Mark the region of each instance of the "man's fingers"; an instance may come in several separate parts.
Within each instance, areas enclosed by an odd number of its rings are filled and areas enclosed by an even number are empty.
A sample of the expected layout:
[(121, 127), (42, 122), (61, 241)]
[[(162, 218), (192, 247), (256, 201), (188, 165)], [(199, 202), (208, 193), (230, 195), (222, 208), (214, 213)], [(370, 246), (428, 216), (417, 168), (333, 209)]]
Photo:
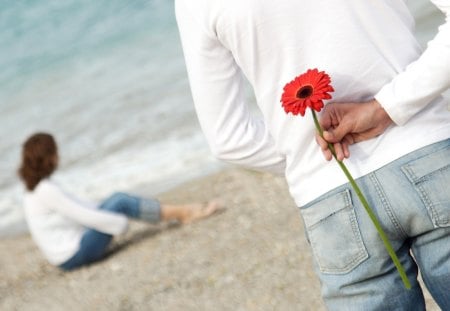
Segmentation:
[(320, 133), (316, 133), (315, 137), (316, 139), (317, 144), (319, 145), (322, 150), (324, 150), (328, 149), (328, 145), (327, 141), (323, 140), (325, 139), (318, 134)]
[(328, 143), (317, 133), (316, 134), (316, 141), (317, 143), (320, 147), (325, 159), (329, 162), (332, 158), (332, 154), (328, 147)]
[(345, 157), (344, 150), (342, 144), (338, 143), (337, 143), (333, 145), (334, 147), (335, 152), (337, 160), (339, 161), (343, 161)]
[(344, 141), (340, 144), (342, 144), (343, 154), (344, 152), (344, 158), (349, 158), (350, 156), (349, 145), (351, 144), (349, 144)]
[(355, 139), (355, 135), (353, 134), (348, 134), (347, 136), (346, 134), (342, 140), (342, 143), (348, 146), (347, 147), (351, 145), (356, 143), (357, 141)]
[[(342, 161), (350, 156), (349, 148), (349, 144), (345, 142), (341, 143), (337, 143), (333, 144), (334, 149), (336, 157), (339, 161)], [(329, 143), (322, 137), (317, 133), (316, 134), (316, 141), (318, 145), (319, 145), (324, 156), (327, 161), (328, 161), (332, 160), (333, 156), (333, 155), (329, 147)]]
[(343, 119), (336, 127), (326, 129), (323, 133), (325, 140), (331, 143), (337, 143), (342, 141), (346, 135), (353, 132), (352, 124), (354, 123), (350, 122), (347, 122), (347, 121)]

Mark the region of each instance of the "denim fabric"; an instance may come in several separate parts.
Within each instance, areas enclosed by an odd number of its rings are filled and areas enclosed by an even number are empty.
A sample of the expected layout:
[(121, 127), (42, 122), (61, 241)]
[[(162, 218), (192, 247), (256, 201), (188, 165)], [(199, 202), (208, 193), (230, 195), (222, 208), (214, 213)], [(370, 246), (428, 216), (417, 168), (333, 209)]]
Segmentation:
[(417, 280), (419, 270), (428, 289), (442, 310), (450, 310), (450, 139), (424, 147), (356, 180), (380, 222), (405, 269), (412, 285), (411, 291), (406, 289), (373, 224), (351, 185), (346, 184), (333, 190), (300, 209), (305, 226), (306, 235), (313, 251), (315, 268), (322, 284), (322, 296), (329, 310), (426, 310), (422, 290)]
[[(160, 202), (154, 199), (144, 199), (124, 193), (115, 193), (108, 198), (100, 205), (99, 209), (113, 212), (123, 214), (131, 218), (141, 219), (146, 221), (157, 222), (160, 220)], [(71, 270), (79, 267), (99, 260), (103, 258), (108, 247), (112, 239), (112, 235), (106, 234), (93, 229), (88, 229), (83, 235), (78, 252), (66, 262), (59, 266), (64, 270)]]

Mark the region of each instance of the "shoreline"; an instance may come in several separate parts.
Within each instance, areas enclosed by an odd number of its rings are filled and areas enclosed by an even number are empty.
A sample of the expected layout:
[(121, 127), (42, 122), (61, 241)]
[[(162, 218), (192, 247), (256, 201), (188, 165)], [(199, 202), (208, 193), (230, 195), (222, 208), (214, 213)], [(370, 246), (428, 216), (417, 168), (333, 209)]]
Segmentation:
[[(216, 174), (228, 169), (227, 165), (216, 160), (206, 163), (206, 167), (200, 173), (200, 170), (188, 170), (188, 173), (175, 179), (170, 177), (156, 181), (148, 181), (139, 183), (128, 189), (117, 189), (111, 188), (110, 194), (116, 191), (135, 194), (141, 196), (145, 196), (158, 197), (170, 192), (183, 185), (208, 176)], [(8, 239), (28, 234), (28, 230), (25, 218), (21, 217), (10, 223), (6, 223), (4, 227), (0, 227), (0, 241), (3, 239)], [(103, 198), (84, 193), (82, 198), (92, 202), (97, 202)], [(16, 204), (15, 208), (21, 209), (22, 208), (21, 204)], [(21, 185), (19, 180), (16, 180), (16, 184)], [(21, 191), (26, 191), (22, 187)], [(19, 203), (23, 202), (15, 202)]]
[[(128, 233), (114, 240), (111, 253), (105, 260), (69, 273), (65, 273), (47, 263), (33, 243), (28, 234), (0, 240), (0, 251), (3, 255), (0, 260), (1, 273), (0, 286), (0, 310), (60, 310), (62, 306), (67, 310), (272, 310), (325, 310), (320, 295), (320, 284), (313, 271), (311, 253), (303, 231), (303, 225), (296, 207), (288, 192), (283, 178), (241, 169), (231, 168), (187, 182), (157, 196), (161, 201), (169, 203), (204, 202), (215, 197), (228, 209), (207, 219), (184, 226), (173, 224), (150, 225), (139, 222), (131, 222)], [(428, 311), (439, 310), (427, 296)]]

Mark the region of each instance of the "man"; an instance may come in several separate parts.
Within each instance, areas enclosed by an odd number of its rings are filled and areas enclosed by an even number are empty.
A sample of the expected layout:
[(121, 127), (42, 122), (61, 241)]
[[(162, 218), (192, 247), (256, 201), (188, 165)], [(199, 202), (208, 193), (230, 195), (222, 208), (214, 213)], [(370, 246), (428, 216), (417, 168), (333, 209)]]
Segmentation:
[[(424, 299), (416, 277), (419, 269), (429, 290), (442, 309), (450, 309), (450, 191), (446, 190), (450, 182), (450, 114), (441, 93), (450, 87), (450, 0), (431, 0), (447, 16), (447, 20), (423, 53), (413, 34), (414, 21), (403, 0), (362, 1), (358, 0), (287, 0), (275, 1), (253, 0), (176, 0), (176, 13), (194, 102), (200, 124), (215, 156), (225, 161), (286, 176), (291, 195), (300, 208), (314, 256), (316, 272), (322, 282), (322, 297), (330, 310), (424, 310)], [(321, 117), (326, 139), (337, 144), (339, 160), (351, 156), (345, 163), (359, 184), (389, 237), (412, 284), (411, 291), (405, 288), (373, 225), (336, 162), (324, 160), (315, 141), (315, 129), (309, 113), (303, 118), (286, 114), (280, 104), (280, 98), (285, 84), (312, 67), (326, 71), (332, 78), (334, 104), (325, 110)], [(259, 119), (251, 115), (245, 103), (245, 78), (250, 82), (263, 117)], [(318, 140), (327, 159), (331, 158), (324, 139)]]

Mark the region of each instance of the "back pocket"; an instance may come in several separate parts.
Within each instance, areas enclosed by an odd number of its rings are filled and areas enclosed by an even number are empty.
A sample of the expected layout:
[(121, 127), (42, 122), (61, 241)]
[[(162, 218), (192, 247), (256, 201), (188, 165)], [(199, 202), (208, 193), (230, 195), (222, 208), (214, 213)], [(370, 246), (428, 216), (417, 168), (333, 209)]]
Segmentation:
[(368, 257), (368, 253), (363, 243), (359, 227), (350, 194), (350, 191), (348, 189), (320, 200), (307, 207), (300, 210), (305, 224), (305, 228), (313, 251), (314, 256), (321, 272), (331, 274), (344, 274), (351, 271)]
[(410, 162), (402, 167), (402, 170), (413, 185), (420, 196), (426, 207), (435, 227), (445, 227), (450, 226), (450, 148), (446, 148)]

